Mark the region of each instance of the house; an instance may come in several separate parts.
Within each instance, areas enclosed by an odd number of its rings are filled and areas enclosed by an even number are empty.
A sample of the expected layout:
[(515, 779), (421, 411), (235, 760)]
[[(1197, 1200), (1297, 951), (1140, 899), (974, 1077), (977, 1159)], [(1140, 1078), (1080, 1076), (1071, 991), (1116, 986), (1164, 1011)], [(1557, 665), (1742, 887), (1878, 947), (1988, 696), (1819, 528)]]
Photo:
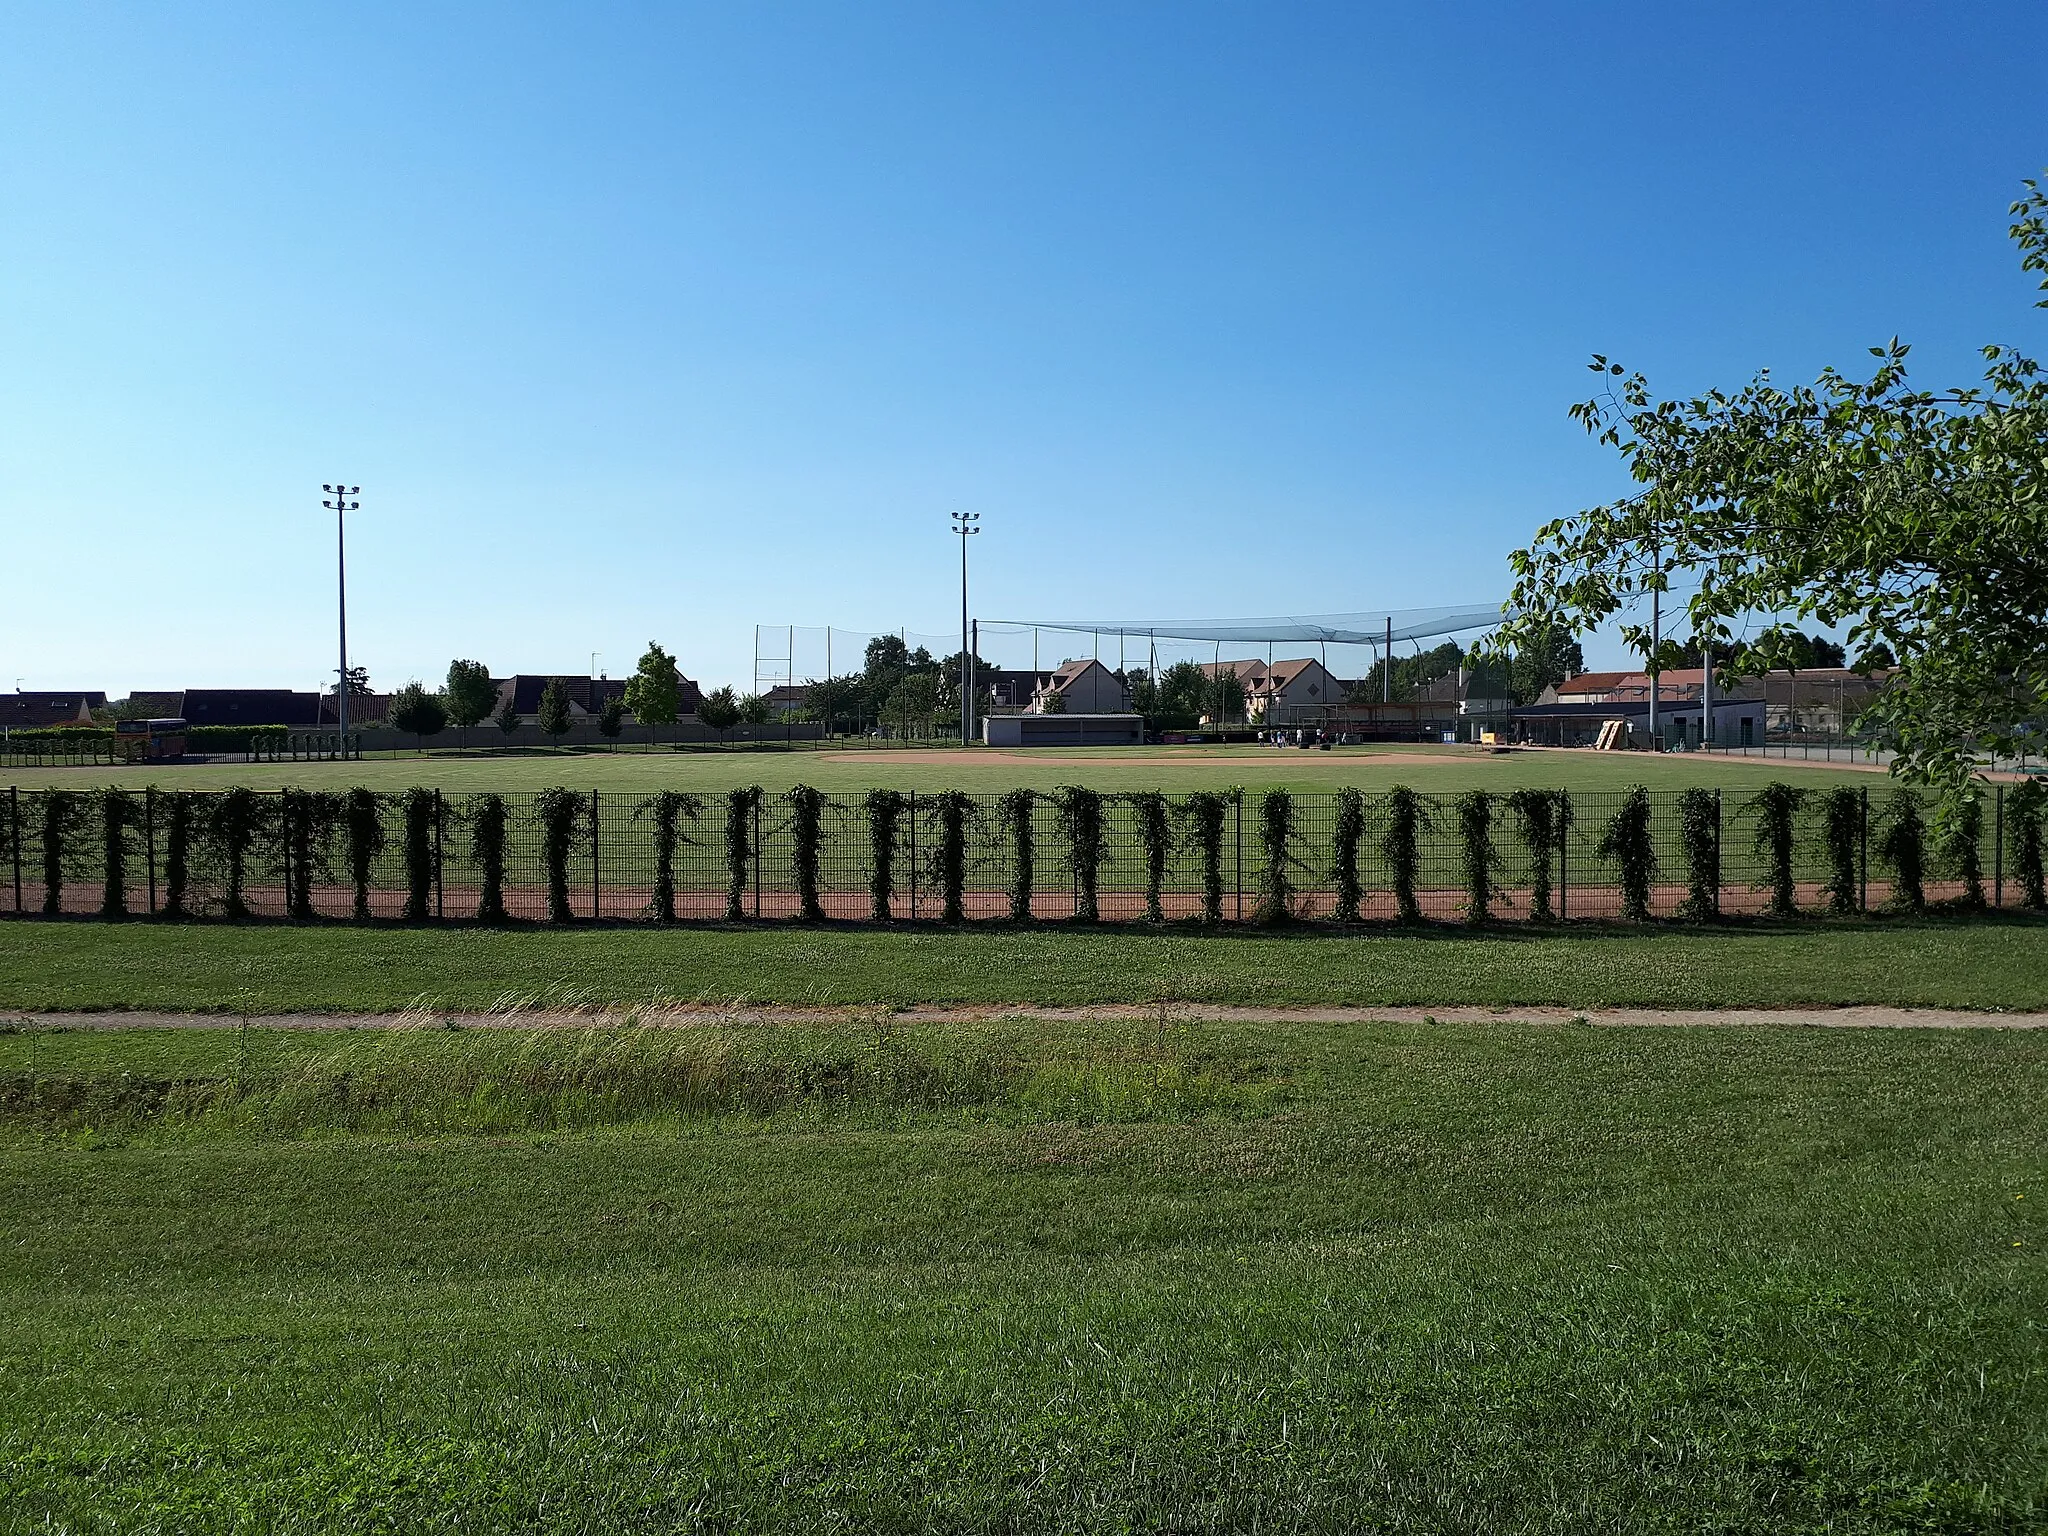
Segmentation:
[[(572, 719), (600, 714), (609, 698), (624, 696), (626, 680), (563, 674), (518, 674), (511, 677), (493, 680), (498, 693), (495, 709), (501, 711), (509, 700), (520, 717), (531, 719), (537, 714), (541, 697), (549, 683), (559, 677), (567, 691)], [(687, 678), (680, 678), (678, 715), (684, 717), (693, 716), (703, 699), (699, 685)]]
[(1261, 661), (1216, 661), (1201, 664), (1202, 671), (1212, 680), (1234, 670), (1245, 697), (1246, 717), (1274, 727), (1303, 723), (1311, 711), (1316, 719), (1346, 696), (1346, 685), (1330, 673), (1318, 659), (1302, 658), (1269, 663)]
[[(1027, 712), (1037, 714), (1054, 712), (1093, 715), (1123, 715), (1130, 710), (1129, 689), (1117, 674), (1093, 658), (1066, 662), (1045, 676), (1045, 681), (1035, 690)], [(1046, 706), (1056, 695), (1062, 703), (1050, 711)]]
[(778, 719), (786, 718), (809, 707), (808, 700), (809, 686), (805, 684), (778, 684), (768, 689), (762, 697), (771, 713)]
[(321, 694), (281, 689), (185, 689), (178, 697), (177, 707), (154, 712), (168, 718), (184, 718), (192, 727), (216, 725), (317, 727), (321, 721)]
[(0, 695), (0, 726), (9, 729), (28, 729), (91, 722), (93, 709), (104, 709), (108, 701), (104, 690), (75, 690), (56, 692), (17, 692), (10, 695)]

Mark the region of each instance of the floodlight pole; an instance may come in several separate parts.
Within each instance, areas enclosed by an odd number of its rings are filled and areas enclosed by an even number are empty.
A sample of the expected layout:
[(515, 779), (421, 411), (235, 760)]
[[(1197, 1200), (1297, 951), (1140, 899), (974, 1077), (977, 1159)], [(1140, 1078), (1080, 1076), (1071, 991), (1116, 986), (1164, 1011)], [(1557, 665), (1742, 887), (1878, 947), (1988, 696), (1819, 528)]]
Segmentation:
[(961, 705), (961, 742), (964, 747), (972, 741), (973, 689), (973, 640), (968, 612), (968, 538), (978, 532), (979, 514), (971, 511), (953, 511), (950, 516), (961, 539), (961, 614), (962, 662), (960, 670)]
[(323, 484), (323, 489), (334, 499), (322, 501), (323, 507), (335, 511), (337, 519), (337, 559), (339, 659), (337, 697), (337, 714), (341, 753), (345, 759), (347, 754), (349, 678), (346, 641), (345, 533), (344, 514), (359, 509), (360, 502), (346, 499), (359, 495), (360, 487), (337, 484)]
[(1383, 703), (1392, 703), (1392, 623), (1390, 614), (1385, 621), (1385, 644), (1383, 654)]

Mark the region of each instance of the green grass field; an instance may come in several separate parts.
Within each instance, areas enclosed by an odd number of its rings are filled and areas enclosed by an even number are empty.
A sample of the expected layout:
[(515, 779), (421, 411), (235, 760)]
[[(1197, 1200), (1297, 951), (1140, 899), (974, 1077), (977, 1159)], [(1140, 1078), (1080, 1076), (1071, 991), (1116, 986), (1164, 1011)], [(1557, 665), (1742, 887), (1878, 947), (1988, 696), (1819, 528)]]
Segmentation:
[(1102, 790), (1158, 789), (1174, 792), (1229, 786), (1327, 792), (1346, 785), (1381, 791), (1399, 782), (1424, 791), (1453, 792), (1472, 788), (1563, 787), (1588, 791), (1624, 788), (1637, 783), (1674, 790), (1702, 784), (1743, 792), (1778, 778), (1818, 788), (1835, 781), (1875, 786), (1884, 780), (1867, 773), (1799, 761), (1525, 749), (1496, 755), (1476, 748), (1376, 746), (1315, 751), (1246, 747), (1048, 749), (1025, 752), (881, 747), (810, 750), (559, 752), (399, 755), (348, 763), (219, 763), (143, 768), (0, 768), (0, 782), (25, 789), (114, 783), (189, 788), (367, 785), (384, 791), (418, 784), (457, 790), (523, 791), (555, 786), (644, 794), (661, 787), (708, 792), (755, 784), (774, 791), (802, 782), (832, 793), (885, 786), (922, 791), (953, 788), (990, 792), (1080, 783)]
[(756, 927), (414, 928), (378, 925), (113, 925), (94, 922), (0, 922), (0, 1008), (222, 1010), (255, 1012), (397, 1010), (422, 1001), (452, 1009), (486, 1009), (507, 998), (631, 1004), (663, 999), (853, 1006), (934, 1003), (1146, 1003), (1163, 997), (1238, 1004), (1780, 1006), (1866, 1003), (2000, 1009), (2048, 1008), (2048, 924), (2011, 914), (1958, 921), (1761, 924), (1650, 931), (1592, 925), (1552, 933), (1513, 928), (1470, 937), (1449, 926), (1422, 934), (1178, 935), (1116, 929), (913, 931), (768, 925)]
[(0, 1528), (23, 1531), (1416, 1531), (2021, 1532), (2048, 1517), (2048, 1266), (2043, 1266), (2048, 1033), (1197, 1024), (1167, 1016), (1133, 1024), (564, 1031), (12, 1031), (0, 1042)]

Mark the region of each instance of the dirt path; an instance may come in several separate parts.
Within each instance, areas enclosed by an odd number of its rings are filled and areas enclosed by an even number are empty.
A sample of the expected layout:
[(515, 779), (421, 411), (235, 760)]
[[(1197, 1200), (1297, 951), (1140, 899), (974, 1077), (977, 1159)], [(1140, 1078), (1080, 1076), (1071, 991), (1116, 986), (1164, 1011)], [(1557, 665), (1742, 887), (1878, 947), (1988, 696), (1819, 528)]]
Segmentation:
[[(1255, 1007), (1189, 1003), (1165, 1005), (1173, 1018), (1221, 1022), (1294, 1023), (1433, 1022), (1474, 1025), (1497, 1023), (1587, 1024), (1600, 1027), (2018, 1028), (2048, 1028), (2048, 1012), (1999, 1012), (1864, 1005), (1838, 1007), (1696, 1009), (1524, 1007)], [(437, 1012), (251, 1015), (250, 1024), (271, 1029), (501, 1028), (506, 1029), (582, 1028), (626, 1024), (685, 1027), (695, 1024), (791, 1024), (862, 1020), (884, 1014), (900, 1022), (937, 1023), (1014, 1019), (1078, 1022), (1155, 1018), (1160, 1005), (1075, 1006), (989, 1005), (887, 1009), (680, 1005), (581, 1012), (516, 1009), (489, 1013)], [(0, 1013), (0, 1028), (86, 1030), (151, 1028), (230, 1029), (241, 1026), (242, 1016), (227, 1013), (125, 1011)]]

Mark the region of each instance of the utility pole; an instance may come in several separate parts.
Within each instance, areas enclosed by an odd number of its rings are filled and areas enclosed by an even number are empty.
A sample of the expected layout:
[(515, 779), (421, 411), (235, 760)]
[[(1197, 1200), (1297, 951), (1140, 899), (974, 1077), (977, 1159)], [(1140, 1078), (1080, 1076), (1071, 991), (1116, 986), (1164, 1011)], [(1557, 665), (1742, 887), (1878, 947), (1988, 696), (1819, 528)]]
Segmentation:
[(1392, 703), (1392, 623), (1390, 614), (1385, 620), (1385, 641), (1383, 653), (1384, 662), (1383, 675), (1383, 703)]
[(338, 727), (342, 757), (346, 757), (349, 726), (349, 701), (350, 681), (346, 642), (345, 535), (344, 514), (360, 509), (360, 502), (348, 499), (360, 494), (360, 486), (348, 486), (337, 484), (323, 484), (323, 490), (334, 499), (322, 501), (323, 508), (335, 511), (337, 520), (337, 550), (339, 661), (337, 695)]
[(968, 539), (978, 532), (979, 514), (971, 511), (955, 511), (950, 514), (956, 532), (961, 538), (961, 614), (962, 664), (960, 670), (961, 701), (960, 706), (962, 746), (971, 744), (974, 675), (971, 627), (968, 614)]

